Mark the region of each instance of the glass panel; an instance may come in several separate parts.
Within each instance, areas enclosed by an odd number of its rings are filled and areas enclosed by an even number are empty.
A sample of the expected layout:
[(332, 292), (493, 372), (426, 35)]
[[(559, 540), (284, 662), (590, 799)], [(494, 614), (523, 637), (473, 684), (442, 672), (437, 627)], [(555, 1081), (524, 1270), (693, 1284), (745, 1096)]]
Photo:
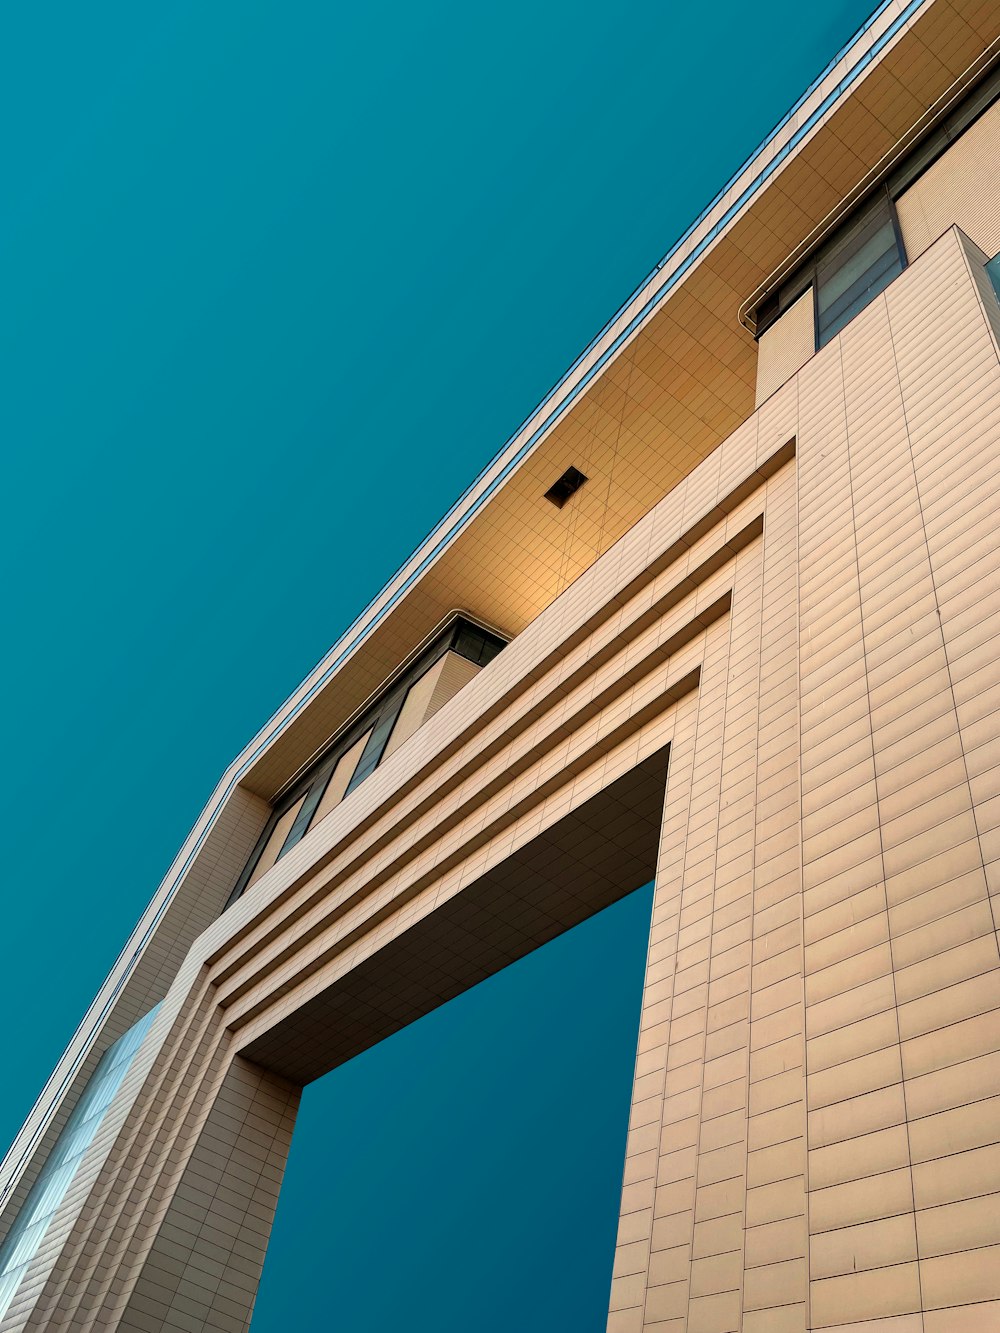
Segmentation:
[(318, 824), (343, 798), (371, 733), (369, 731), (357, 740), (338, 760), (314, 815), (313, 825)]
[(473, 662), (478, 663), (484, 647), (485, 641), (484, 636), (481, 631), (470, 626), (462, 626), (457, 634), (454, 647), (454, 651)]
[(77, 1170), (126, 1074), (133, 1057), (159, 1009), (159, 1004), (141, 1019), (102, 1056), (26, 1198), (0, 1249), (0, 1320), (8, 1309), (20, 1283), (75, 1175)]
[(820, 345), (824, 345), (830, 339), (873, 300), (900, 273), (902, 268), (898, 253), (894, 250), (884, 255), (853, 284), (819, 319)]
[(259, 857), (246, 886), (248, 888), (276, 863), (291, 828), (305, 799), (303, 794), (288, 810), (284, 812), (275, 825)]
[(902, 271), (903, 261), (887, 197), (879, 196), (861, 216), (818, 262), (816, 288), (818, 345), (822, 347), (881, 292)]
[(895, 238), (891, 221), (887, 219), (867, 240), (859, 237), (859, 247), (848, 254), (838, 256), (838, 263), (832, 266), (822, 265), (819, 272), (818, 308), (821, 315), (832, 307), (853, 286), (888, 253), (895, 252)]
[(318, 775), (306, 793), (298, 808), (298, 812), (277, 855), (279, 860), (303, 838), (311, 824), (313, 815), (321, 799), (331, 771), (329, 767)]
[(1000, 301), (1000, 253), (986, 264), (986, 271), (990, 279), (995, 292)]
[(387, 699), (369, 738), (357, 767), (348, 785), (345, 795), (349, 793), (375, 769), (379, 762), (406, 695), (407, 690), (401, 689)]
[(484, 646), (480, 658), (480, 665), (485, 666), (490, 662), (501, 652), (505, 645), (502, 641), (492, 638), (487, 638), (484, 642)]
[(490, 634), (471, 625), (463, 624), (456, 635), (454, 651), (478, 665), (484, 665), (494, 657), (505, 646), (502, 641)]

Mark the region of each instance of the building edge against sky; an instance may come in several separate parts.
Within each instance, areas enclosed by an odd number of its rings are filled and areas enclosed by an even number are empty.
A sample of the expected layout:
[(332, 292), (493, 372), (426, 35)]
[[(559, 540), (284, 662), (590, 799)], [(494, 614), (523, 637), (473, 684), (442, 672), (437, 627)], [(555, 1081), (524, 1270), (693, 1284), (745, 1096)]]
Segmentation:
[(655, 875), (656, 885), (609, 1330), (874, 1330), (915, 1333), (1000, 1327), (1000, 965), (992, 891), (1000, 885), (995, 611), (1000, 579), (994, 512), (1000, 473), (1000, 315), (988, 261), (1000, 248), (1000, 11), (981, 0), (893, 0), (878, 9), (320, 664), (228, 770), (0, 1168), (0, 1329), (246, 1327), (301, 1086)]

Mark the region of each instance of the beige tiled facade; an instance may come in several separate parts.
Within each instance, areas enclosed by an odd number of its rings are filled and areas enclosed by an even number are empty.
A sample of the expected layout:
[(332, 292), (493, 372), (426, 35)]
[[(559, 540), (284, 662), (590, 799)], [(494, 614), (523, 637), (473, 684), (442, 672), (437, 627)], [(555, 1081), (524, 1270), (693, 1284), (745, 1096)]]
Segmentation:
[(948, 226), (959, 225), (972, 240), (991, 257), (1000, 250), (1000, 105), (994, 103), (948, 152), (929, 167), (897, 202), (899, 223), (907, 253), (911, 260), (919, 256)]
[[(157, 1002), (156, 1015), (0, 1320), (0, 1330), (246, 1330), (302, 1086), (653, 877), (655, 884), (608, 1333), (962, 1333), (1000, 1329), (1000, 669), (1000, 541), (1000, 314), (964, 184), (935, 220), (898, 277), (815, 354), (794, 305), (762, 339), (781, 352), (763, 366), (735, 308), (832, 205), (826, 189), (809, 202), (810, 145), (821, 137), (833, 203), (888, 146), (879, 125), (898, 137), (1000, 37), (993, 6), (891, 3), (709, 212), (707, 227), (818, 105), (827, 108), (758, 199), (726, 223), (730, 287), (699, 262), (667, 306), (644, 316), (599, 380), (456, 538), (449, 540), (366, 641), (346, 639), (232, 766), (0, 1171), (0, 1236), (15, 1220), (101, 1053)], [(245, 894), (223, 911), (280, 792), (456, 606), (513, 636), (481, 672), (449, 653), (419, 690), (383, 763), (343, 799), (339, 788), (288, 855), (266, 855)], [(532, 496), (572, 462), (589, 475), (576, 516)], [(707, 336), (696, 358), (669, 327), (687, 311)], [(926, 193), (960, 161), (946, 155), (910, 188)], [(856, 87), (847, 79), (866, 42), (884, 41)], [(697, 394), (698, 375), (717, 384), (725, 413)], [(681, 447), (681, 399), (701, 423)], [(981, 195), (993, 188), (996, 158), (981, 163)], [(823, 100), (838, 82), (853, 89), (842, 104)], [(895, 60), (911, 70), (908, 111)], [(697, 229), (678, 250), (678, 263), (698, 250)], [(595, 365), (614, 328), (583, 359)], [(996, 148), (985, 117), (972, 128)], [(714, 341), (712, 319), (734, 326)], [(833, 124), (844, 155), (829, 154)]]
[(758, 342), (756, 401), (758, 407), (810, 359), (815, 350), (815, 307), (812, 287), (807, 289), (775, 324), (763, 333)]
[[(720, 648), (717, 721), (695, 747), (680, 791), (677, 744), (671, 762), (610, 1330), (904, 1330), (1000, 1328), (1000, 1178), (995, 1173), (1000, 1130), (1000, 967), (992, 891), (998, 888), (987, 807), (1000, 775), (999, 673), (991, 603), (1000, 589), (1000, 553), (991, 517), (1000, 480), (997, 346), (972, 272), (984, 259), (953, 229), (783, 388), (771, 411), (786, 413), (797, 442), (795, 463), (768, 483), (761, 578), (742, 653), (735, 604), (727, 657)], [(703, 840), (692, 841), (692, 807), (704, 790)], [(783, 518), (783, 540), (768, 563), (768, 535)], [(698, 732), (709, 701), (705, 676), (699, 689)], [(669, 837), (674, 791), (677, 837)]]

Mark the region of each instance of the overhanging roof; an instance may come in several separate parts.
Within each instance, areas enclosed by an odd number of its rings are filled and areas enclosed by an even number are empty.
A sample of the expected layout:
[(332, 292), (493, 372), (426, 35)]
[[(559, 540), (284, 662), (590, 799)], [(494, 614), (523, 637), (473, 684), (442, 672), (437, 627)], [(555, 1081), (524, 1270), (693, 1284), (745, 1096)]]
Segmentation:
[[(739, 318), (740, 307), (932, 113), (941, 100), (970, 80), (1000, 38), (1000, 6), (991, 0), (886, 0), (627, 302), (240, 758), (237, 781), (271, 798), (355, 712), (452, 609), (463, 609), (509, 635), (515, 635), (754, 411), (756, 343)], [(543, 494), (569, 465), (579, 468), (590, 479), (564, 510), (547, 503)]]

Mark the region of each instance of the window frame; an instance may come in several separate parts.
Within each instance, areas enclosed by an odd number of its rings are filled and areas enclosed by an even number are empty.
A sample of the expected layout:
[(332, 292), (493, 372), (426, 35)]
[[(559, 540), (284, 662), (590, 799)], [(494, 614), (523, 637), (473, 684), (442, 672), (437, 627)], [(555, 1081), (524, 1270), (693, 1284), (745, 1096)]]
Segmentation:
[[(344, 731), (335, 735), (299, 778), (291, 783), (274, 804), (247, 862), (225, 904), (223, 912), (244, 894), (279, 820), (301, 798), (303, 804), (277, 854), (274, 864), (302, 840), (311, 829), (314, 816), (340, 759), (368, 732), (369, 738), (344, 793), (343, 800), (378, 767), (410, 690), (447, 652), (452, 651), (483, 668), (510, 642), (465, 614), (454, 615), (426, 648), (393, 680), (376, 693), (361, 713)], [(472, 657), (459, 646), (461, 637), (470, 631), (480, 638), (479, 657)], [(369, 746), (384, 720), (388, 724), (376, 747), (375, 756), (362, 774)]]
[(896, 210), (896, 200), (920, 179), (1000, 98), (1000, 67), (999, 63), (966, 93), (957, 106), (923, 137), (862, 196), (851, 210), (809, 256), (759, 301), (754, 312), (756, 321), (754, 337), (757, 342), (809, 288), (813, 286), (814, 352), (821, 349), (819, 324), (818, 267), (858, 218), (881, 195), (887, 200), (902, 273), (909, 264)]

